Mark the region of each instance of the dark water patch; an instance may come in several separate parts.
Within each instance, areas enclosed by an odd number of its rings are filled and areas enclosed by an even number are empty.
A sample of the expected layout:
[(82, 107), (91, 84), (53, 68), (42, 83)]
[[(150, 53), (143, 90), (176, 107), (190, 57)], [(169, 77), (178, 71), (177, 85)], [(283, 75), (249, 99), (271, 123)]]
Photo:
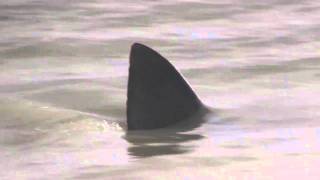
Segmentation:
[[(111, 8), (106, 9), (102, 8), (79, 7), (78, 6), (79, 10), (78, 15), (80, 16), (89, 17), (93, 17), (91, 16), (95, 17), (102, 16), (102, 15), (107, 16), (109, 15), (111, 17), (114, 15), (121, 15), (123, 16), (122, 12), (121, 14), (117, 9), (109, 9)], [(129, 17), (129, 14), (128, 15)]]
[(0, 15), (0, 22), (3, 21), (9, 21), (13, 19), (9, 16)]
[(255, 157), (245, 156), (237, 156), (229, 158), (233, 161), (243, 162), (252, 161), (259, 160)]
[(50, 162), (37, 162), (33, 161), (35, 162), (29, 162), (23, 163), (18, 165), (18, 167), (22, 167), (23, 168), (24, 167), (35, 168), (43, 166), (50, 165)]
[(320, 57), (305, 57), (307, 58), (303, 58), (294, 60), (287, 62), (281, 63), (288, 66), (295, 66), (308, 69), (312, 70), (316, 70), (316, 69), (320, 68)]
[(34, 12), (38, 10), (49, 11), (61, 11), (68, 10), (68, 6), (70, 5), (70, 1), (62, 0), (59, 0), (55, 1), (34, 1), (16, 4), (11, 4), (3, 5), (5, 4), (0, 5), (0, 12), (1, 10), (16, 11), (29, 11)]
[(104, 48), (105, 50), (105, 48), (98, 44), (87, 44), (77, 45), (76, 47), (69, 44), (56, 42), (39, 42), (34, 44), (7, 50), (3, 51), (0, 55), (4, 58), (25, 58), (23, 59), (38, 57), (57, 57), (55, 58), (62, 57), (82, 57), (86, 56), (97, 57), (101, 57), (105, 56)]
[(311, 1), (310, 0), (306, 0), (302, 2), (303, 1), (297, 0), (273, 0), (272, 3), (277, 6), (285, 6), (294, 5), (298, 5), (309, 4), (307, 3)]
[(2, 52), (6, 52), (6, 50), (14, 49), (16, 48), (25, 46), (30, 44), (34, 44), (36, 42), (35, 39), (36, 38), (28, 37), (6, 37), (8, 38), (4, 38), (0, 39), (0, 45), (2, 46), (0, 50), (0, 55), (2, 58)]
[(295, 10), (296, 12), (301, 13), (309, 13), (313, 12), (318, 11), (320, 10), (320, 6), (310, 6), (306, 7), (300, 7)]
[[(147, 27), (151, 26), (156, 23), (155, 18), (149, 15), (151, 14), (137, 14), (139, 15), (134, 15), (122, 17), (107, 17), (101, 20), (103, 22), (107, 22), (108, 26), (115, 27)], [(103, 27), (105, 23), (102, 24)]]
[(21, 46), (16, 46), (15, 48), (15, 43), (12, 43), (12, 46), (5, 49), (0, 52), (1, 57), (7, 59), (17, 59), (40, 58), (46, 58), (50, 57), (55, 58), (63, 58), (65, 59), (69, 57), (76, 58), (95, 58), (97, 59), (106, 58), (110, 59), (111, 57), (116, 58), (123, 58), (128, 56), (130, 46), (136, 41), (147, 44), (151, 46), (154, 46), (160, 49), (164, 47), (168, 48), (177, 45), (177, 43), (164, 40), (154, 40), (146, 38), (129, 38), (112, 40), (108, 40), (108, 34), (104, 34), (107, 36), (105, 40), (102, 36), (101, 40), (93, 40), (89, 38), (66, 37), (57, 39), (49, 42), (42, 42), (41, 37), (33, 38), (31, 42), (29, 38), (25, 40), (32, 43)]
[(298, 0), (276, 0), (262, 1), (246, 0), (242, 0), (236, 5), (245, 7), (247, 11), (261, 11), (276, 8), (288, 6), (294, 6), (298, 5), (303, 6), (301, 5), (306, 5), (311, 1), (306, 1), (302, 2)]
[(36, 143), (38, 143), (46, 139), (49, 135), (48, 133), (44, 132), (37, 132), (33, 130), (25, 130), (21, 129), (13, 130), (8, 130), (6, 129), (1, 131), (6, 132), (6, 135), (2, 135), (0, 142), (1, 146), (16, 147), (24, 148), (28, 146), (32, 146)]
[(230, 4), (215, 4), (205, 3), (185, 2), (181, 2), (173, 5), (159, 5), (154, 7), (153, 9), (154, 11), (155, 17), (159, 17), (157, 21), (164, 21), (168, 22), (168, 20), (175, 21), (196, 21), (203, 20), (222, 19), (226, 19), (239, 14), (247, 12), (245, 10), (238, 6), (234, 6)]
[(305, 4), (309, 4), (307, 3), (311, 1), (309, 0), (303, 1), (303, 2), (299, 0), (277, 0), (261, 1), (245, 0), (240, 1), (244, 4), (249, 4), (257, 6), (266, 6), (276, 8), (274, 7), (289, 6), (299, 5), (301, 6)]
[(247, 10), (256, 11), (267, 10), (272, 8), (271, 4), (259, 4), (255, 2), (256, 3), (249, 3), (243, 4), (244, 8), (245, 6)]
[(236, 46), (241, 47), (271, 47), (277, 45), (284, 45), (288, 46), (297, 45), (303, 43), (305, 43), (305, 41), (296, 39), (295, 37), (283, 36), (279, 36), (281, 37), (276, 37), (271, 39), (263, 40), (256, 39), (256, 40), (244, 42), (238, 43), (236, 43)]
[(67, 85), (71, 85), (84, 83), (89, 81), (91, 80), (85, 79), (62, 79), (60, 80), (43, 81), (37, 82), (32, 82), (21, 84), (7, 86), (3, 85), (0, 86), (0, 92), (5, 93), (20, 93), (30, 91), (37, 90), (45, 88), (56, 87)]
[(300, 29), (299, 30), (296, 35), (297, 36), (304, 36), (309, 37), (310, 41), (309, 39), (310, 42), (319, 41), (320, 39), (320, 33), (319, 29), (320, 25), (319, 23), (315, 23), (313, 24)]
[(154, 7), (154, 11), (158, 13), (157, 15), (161, 17), (172, 19), (181, 20), (195, 21), (213, 19), (226, 19), (229, 17), (240, 14), (245, 12), (244, 10), (238, 7), (234, 6), (230, 4), (215, 4), (205, 3), (185, 2), (181, 2), (173, 5), (161, 5)]

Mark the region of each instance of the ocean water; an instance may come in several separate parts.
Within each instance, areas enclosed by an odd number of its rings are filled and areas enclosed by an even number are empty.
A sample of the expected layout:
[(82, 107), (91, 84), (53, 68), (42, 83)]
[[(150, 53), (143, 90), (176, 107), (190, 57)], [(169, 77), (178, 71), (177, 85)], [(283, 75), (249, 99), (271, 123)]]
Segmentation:
[[(229, 0), (223, 1), (193, 0), (161, 1), (141, 0), (136, 1), (86, 0), (11, 0), (0, 1), (0, 179), (229, 179), (319, 179), (320, 151), (320, 20), (320, 1), (301, 0)], [(163, 129), (155, 131), (127, 132), (125, 125), (127, 71), (130, 46), (135, 42), (143, 43), (155, 49), (172, 62), (186, 78), (204, 102), (213, 112), (206, 117), (207, 121), (197, 128), (185, 131)]]

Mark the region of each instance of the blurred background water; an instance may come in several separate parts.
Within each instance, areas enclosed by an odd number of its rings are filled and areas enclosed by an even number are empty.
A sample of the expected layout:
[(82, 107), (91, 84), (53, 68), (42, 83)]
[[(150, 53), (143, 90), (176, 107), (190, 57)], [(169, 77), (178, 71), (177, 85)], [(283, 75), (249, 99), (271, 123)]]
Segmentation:
[[(136, 1), (86, 0), (12, 0), (0, 1), (0, 179), (175, 179), (285, 179), (318, 179), (320, 175), (318, 168), (320, 164), (320, 100), (319, 96), (320, 62), (320, 1), (276, 0), (261, 1), (249, 0), (231, 0), (221, 1), (193, 0), (161, 1), (141, 0)], [(212, 108), (214, 113), (207, 117), (208, 121), (198, 128), (183, 132), (173, 132), (168, 130), (127, 133), (125, 129), (126, 88), (129, 50), (132, 42), (140, 42), (152, 47), (170, 60), (183, 74), (205, 103)]]

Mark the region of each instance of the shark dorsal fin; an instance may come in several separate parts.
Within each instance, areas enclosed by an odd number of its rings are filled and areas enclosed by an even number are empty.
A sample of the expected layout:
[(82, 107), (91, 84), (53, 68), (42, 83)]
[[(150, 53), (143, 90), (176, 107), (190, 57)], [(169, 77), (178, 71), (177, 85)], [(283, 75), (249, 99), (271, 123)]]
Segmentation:
[(200, 110), (203, 105), (192, 89), (184, 79), (180, 73), (176, 70), (172, 64), (158, 53), (147, 46), (137, 43), (136, 43), (131, 46), (129, 75), (127, 97), (127, 120), (128, 130), (154, 129), (168, 126), (183, 120), (187, 119)]

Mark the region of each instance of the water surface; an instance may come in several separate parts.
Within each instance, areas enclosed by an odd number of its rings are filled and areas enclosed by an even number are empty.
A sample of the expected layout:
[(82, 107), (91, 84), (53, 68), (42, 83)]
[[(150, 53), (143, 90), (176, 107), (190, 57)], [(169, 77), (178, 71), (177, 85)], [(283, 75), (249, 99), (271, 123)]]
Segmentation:
[[(210, 1), (202, 0), (154, 1), (145, 0), (135, 1), (80, 0), (76, 1), (58, 0), (13, 0), (0, 2), (0, 176), (5, 179), (193, 179), (318, 179), (320, 160), (320, 86), (319, 82), (320, 76), (320, 3), (316, 1), (278, 0), (260, 1), (246, 0)], [(130, 47), (133, 42), (140, 42), (152, 47), (169, 59), (185, 76), (204, 102), (214, 111), (206, 117), (207, 121), (199, 127), (191, 130), (163, 130), (128, 133), (125, 129), (125, 111), (128, 58)]]

